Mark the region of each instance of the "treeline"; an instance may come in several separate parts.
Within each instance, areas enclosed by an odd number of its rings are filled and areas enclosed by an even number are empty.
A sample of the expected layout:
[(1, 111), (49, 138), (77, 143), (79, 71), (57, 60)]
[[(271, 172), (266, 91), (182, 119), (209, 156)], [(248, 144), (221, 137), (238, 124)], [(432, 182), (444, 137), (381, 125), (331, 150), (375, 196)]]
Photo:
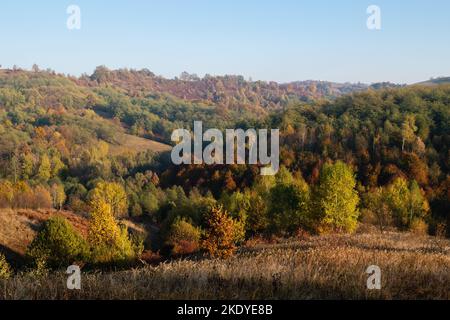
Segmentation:
[[(167, 256), (176, 256), (204, 252), (217, 257), (227, 257), (233, 254), (241, 243), (248, 239), (256, 237), (270, 238), (274, 236), (288, 237), (306, 233), (354, 232), (360, 219), (374, 223), (383, 231), (388, 228), (413, 231), (420, 234), (426, 234), (430, 215), (429, 204), (417, 183), (398, 178), (388, 185), (374, 192), (358, 193), (355, 176), (351, 168), (342, 161), (322, 165), (317, 185), (308, 185), (300, 172), (291, 172), (283, 166), (276, 177), (259, 176), (251, 187), (241, 191), (225, 192), (217, 199), (210, 194), (201, 194), (196, 188), (187, 195), (181, 187), (173, 187), (165, 190), (156, 187), (152, 181), (147, 181), (144, 194), (150, 194), (145, 214), (153, 220), (153, 224), (160, 226), (159, 238), (152, 248)], [(132, 265), (149, 247), (145, 242), (145, 234), (130, 234), (120, 218), (126, 215), (130, 193), (119, 183), (99, 181), (86, 198), (86, 209), (90, 212), (88, 235), (86, 239), (63, 218), (54, 218), (46, 222), (28, 249), (27, 255), (38, 270), (63, 267), (75, 261), (95, 267), (116, 265)]]
[(402, 178), (408, 181), (415, 181), (424, 192), (430, 204), (434, 219), (444, 223), (449, 219), (450, 205), (449, 191), (450, 183), (449, 169), (450, 163), (450, 86), (438, 87), (414, 87), (357, 93), (339, 98), (333, 101), (314, 104), (293, 106), (283, 114), (273, 117), (273, 126), (280, 126), (283, 130), (281, 158), (283, 163), (292, 170), (301, 169), (308, 181), (313, 184), (317, 181), (321, 165), (328, 161), (342, 160), (354, 167), (359, 185), (359, 189), (365, 192), (375, 190), (379, 187), (388, 185), (398, 178)]
[[(366, 84), (352, 84), (348, 83), (342, 84), (323, 81), (301, 81), (284, 84), (272, 82), (246, 80), (243, 76), (235, 75), (216, 76), (206, 75), (202, 78), (194, 74), (184, 73), (174, 79), (167, 79), (157, 76), (147, 69), (139, 70), (122, 69), (118, 70), (110, 70), (103, 66), (99, 66), (91, 76), (85, 75), (80, 79), (83, 84), (91, 86), (112, 86), (123, 89), (131, 96), (138, 96), (145, 92), (152, 92), (158, 94), (168, 94), (187, 101), (201, 101), (210, 105), (216, 105), (223, 109), (241, 110), (246, 109), (263, 114), (266, 110), (283, 108), (289, 101), (308, 101), (320, 98), (332, 98), (355, 91), (368, 89)], [(383, 87), (396, 86), (389, 83), (382, 83), (374, 86)]]

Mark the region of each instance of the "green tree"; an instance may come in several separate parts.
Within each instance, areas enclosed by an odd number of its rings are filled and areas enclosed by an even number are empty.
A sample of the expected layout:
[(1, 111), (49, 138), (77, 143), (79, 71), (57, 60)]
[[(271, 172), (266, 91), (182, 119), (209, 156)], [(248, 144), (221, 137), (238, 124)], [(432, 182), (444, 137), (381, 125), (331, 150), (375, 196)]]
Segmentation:
[(414, 179), (410, 184), (410, 199), (409, 218), (412, 223), (415, 220), (425, 220), (428, 215), (430, 211), (430, 207), (422, 189), (420, 188), (418, 183)]
[(63, 168), (65, 167), (64, 163), (61, 160), (59, 156), (55, 155), (51, 158), (51, 176), (54, 177), (58, 176)]
[(40, 163), (38, 169), (37, 178), (42, 181), (44, 182), (48, 181), (51, 177), (51, 163), (48, 156), (45, 154), (43, 154), (40, 159)]
[(268, 226), (267, 207), (267, 200), (269, 192), (268, 191), (263, 194), (262, 190), (255, 189), (247, 189), (243, 192), (235, 192), (230, 195), (226, 193), (223, 194), (220, 200), (224, 207), (227, 211), (233, 213), (233, 218), (245, 223), (246, 231), (249, 235), (253, 235), (265, 232)]
[(34, 163), (34, 159), (32, 155), (27, 153), (22, 155), (20, 161), (21, 159), (21, 169), (22, 177), (20, 177), (24, 180), (28, 180), (33, 174)]
[(349, 232), (355, 231), (359, 214), (358, 208), (359, 198), (356, 188), (356, 181), (353, 172), (350, 167), (338, 160), (335, 164), (325, 164), (321, 171), (319, 184), (315, 190), (314, 195), (314, 206), (315, 216), (317, 223), (317, 229), (319, 233), (326, 232), (331, 230)]
[(284, 232), (292, 234), (301, 227), (306, 228), (310, 227), (309, 218), (310, 194), (310, 189), (307, 183), (300, 177), (295, 178), (288, 172), (281, 170), (280, 173), (285, 177), (279, 178), (277, 176), (277, 184), (270, 190), (269, 197), (269, 202), (268, 215), (272, 231), (277, 233)]
[(402, 125), (401, 131), (402, 139), (402, 151), (404, 151), (405, 145), (405, 143), (410, 143), (414, 142), (416, 138), (415, 133), (417, 130), (417, 128), (415, 124), (415, 117), (412, 115), (406, 115), (405, 120)]
[(368, 192), (365, 196), (364, 199), (365, 208), (372, 214), (375, 219), (375, 224), (379, 227), (380, 232), (384, 232), (386, 228), (392, 224), (392, 211), (388, 204), (386, 200), (387, 194), (386, 190), (380, 187)]
[(407, 229), (411, 227), (411, 223), (415, 220), (422, 220), (428, 215), (430, 208), (428, 202), (424, 196), (417, 182), (413, 181), (408, 185), (408, 181), (402, 178), (397, 178), (392, 184), (387, 187), (386, 192), (386, 200), (392, 210), (396, 225), (401, 229)]
[(53, 268), (66, 267), (75, 262), (86, 262), (88, 259), (88, 247), (86, 242), (83, 238), (64, 217), (53, 217), (46, 221), (41, 229), (38, 233), (33, 241), (28, 248), (27, 255), (32, 259), (35, 264), (44, 261), (47, 266)]

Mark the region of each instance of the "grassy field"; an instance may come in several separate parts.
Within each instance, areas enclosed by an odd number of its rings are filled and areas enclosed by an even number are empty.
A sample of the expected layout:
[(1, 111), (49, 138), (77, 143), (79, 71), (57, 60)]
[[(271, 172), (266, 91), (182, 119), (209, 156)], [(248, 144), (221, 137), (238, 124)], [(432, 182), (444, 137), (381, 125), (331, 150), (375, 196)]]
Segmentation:
[[(285, 240), (270, 244), (256, 241), (249, 242), (236, 256), (227, 260), (213, 260), (201, 258), (179, 260), (163, 263), (157, 266), (145, 266), (131, 270), (100, 273), (82, 273), (82, 291), (70, 291), (66, 289), (66, 276), (63, 272), (42, 276), (38, 276), (31, 273), (22, 273), (6, 281), (0, 282), (0, 299), (206, 299), (450, 299), (450, 241), (404, 233), (392, 233), (380, 234), (375, 233), (351, 235), (334, 235)], [(366, 286), (368, 276), (365, 272), (368, 265), (378, 265), (382, 272), (382, 290), (368, 290)]]
[(110, 144), (110, 151), (109, 149), (111, 155), (120, 155), (126, 153), (132, 153), (132, 154), (149, 150), (155, 152), (155, 153), (169, 151), (171, 150), (171, 146), (152, 140), (139, 137), (127, 134), (121, 134), (117, 136), (118, 144)]

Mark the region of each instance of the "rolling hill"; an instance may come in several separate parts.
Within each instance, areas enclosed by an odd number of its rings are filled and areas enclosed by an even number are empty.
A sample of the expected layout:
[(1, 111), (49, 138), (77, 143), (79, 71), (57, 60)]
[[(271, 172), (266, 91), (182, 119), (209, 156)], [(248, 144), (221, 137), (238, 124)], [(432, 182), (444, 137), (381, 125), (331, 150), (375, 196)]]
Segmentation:
[(414, 85), (436, 86), (437, 85), (450, 84), (450, 77), (441, 77), (437, 78), (434, 78), (427, 81), (420, 82)]

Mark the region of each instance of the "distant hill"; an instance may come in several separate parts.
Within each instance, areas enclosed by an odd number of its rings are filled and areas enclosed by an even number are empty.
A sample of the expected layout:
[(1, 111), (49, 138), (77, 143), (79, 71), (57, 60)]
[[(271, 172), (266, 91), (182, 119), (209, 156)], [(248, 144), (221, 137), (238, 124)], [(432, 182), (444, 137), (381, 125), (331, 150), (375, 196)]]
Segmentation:
[(441, 78), (436, 78), (428, 80), (429, 81), (420, 82), (414, 85), (423, 85), (432, 86), (446, 84), (450, 84), (450, 77), (439, 77)]
[(310, 100), (320, 98), (330, 98), (353, 92), (368, 89), (368, 85), (360, 83), (337, 83), (325, 81), (316, 81), (312, 80), (291, 82), (282, 84), (273, 82), (245, 80), (243, 76), (237, 75), (214, 76), (206, 75), (202, 78), (194, 74), (183, 73), (174, 79), (169, 79), (158, 76), (146, 69), (140, 70), (131, 70), (127, 69), (111, 70), (100, 65), (91, 76), (85, 75), (79, 79), (84, 84), (91, 87), (110, 85), (126, 90), (130, 94), (135, 94), (141, 91), (150, 92), (154, 94), (169, 94), (179, 99), (201, 102), (231, 108), (274, 109), (281, 107), (290, 100)]
[[(2, 124), (4, 130), (12, 124), (17, 131), (11, 130), (9, 134), (13, 134), (26, 131), (29, 138), (34, 136), (33, 132), (24, 130), (25, 126), (53, 128), (66, 139), (76, 141), (96, 139), (109, 143), (112, 154), (117, 155), (129, 151), (165, 151), (171, 147), (156, 142), (170, 143), (170, 135), (175, 128), (192, 126), (194, 119), (204, 122), (205, 126), (219, 128), (234, 127), (238, 122), (241, 127), (250, 127), (273, 111), (281, 110), (298, 101), (309, 102), (319, 99), (333, 99), (349, 93), (368, 90), (376, 87), (360, 83), (339, 83), (309, 80), (281, 84), (272, 82), (246, 80), (243, 76), (236, 75), (214, 76), (206, 75), (202, 78), (185, 72), (179, 77), (169, 79), (156, 75), (147, 69), (139, 70), (120, 69), (114, 71), (100, 65), (92, 74), (79, 77), (68, 76), (49, 70), (0, 69), (0, 110), (12, 119)], [(131, 135), (126, 140), (120, 135), (124, 133)], [(12, 137), (5, 137), (5, 142), (10, 141)]]

